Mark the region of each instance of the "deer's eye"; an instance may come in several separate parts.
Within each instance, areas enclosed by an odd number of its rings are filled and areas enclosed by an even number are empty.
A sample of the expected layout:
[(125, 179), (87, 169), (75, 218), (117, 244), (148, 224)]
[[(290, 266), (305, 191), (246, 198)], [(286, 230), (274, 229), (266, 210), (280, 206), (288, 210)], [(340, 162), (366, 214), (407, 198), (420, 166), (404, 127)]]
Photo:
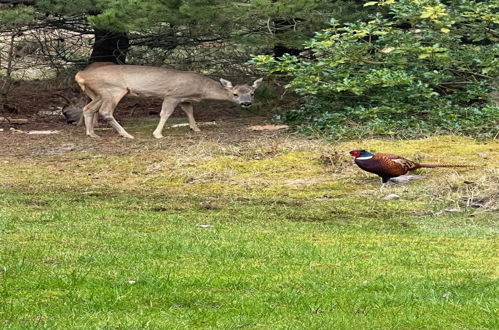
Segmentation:
[(239, 95), (235, 93), (234, 92), (233, 96), (238, 97)]

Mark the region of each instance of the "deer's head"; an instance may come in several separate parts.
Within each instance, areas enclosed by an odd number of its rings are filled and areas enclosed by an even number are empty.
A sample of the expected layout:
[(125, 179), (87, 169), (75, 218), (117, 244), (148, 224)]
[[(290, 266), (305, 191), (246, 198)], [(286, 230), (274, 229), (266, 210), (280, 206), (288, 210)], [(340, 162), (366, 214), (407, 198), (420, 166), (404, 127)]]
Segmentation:
[(255, 80), (252, 86), (245, 84), (233, 86), (231, 82), (227, 80), (221, 78), (220, 81), (224, 89), (226, 89), (232, 96), (232, 100), (236, 103), (244, 107), (247, 107), (252, 105), (254, 97), (254, 92), (258, 86), (263, 82), (263, 78), (258, 78), (260, 79)]

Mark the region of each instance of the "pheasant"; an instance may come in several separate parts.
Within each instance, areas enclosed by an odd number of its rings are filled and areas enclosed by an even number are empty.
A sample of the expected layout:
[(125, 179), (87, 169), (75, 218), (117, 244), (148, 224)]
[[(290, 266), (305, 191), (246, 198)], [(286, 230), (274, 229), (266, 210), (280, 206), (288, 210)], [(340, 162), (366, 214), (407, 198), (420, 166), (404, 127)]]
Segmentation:
[(467, 165), (436, 164), (419, 164), (396, 155), (383, 153), (374, 154), (364, 150), (354, 150), (349, 153), (355, 157), (354, 161), (362, 170), (376, 174), (382, 178), (382, 184), (385, 184), (392, 178), (404, 175), (408, 172), (421, 168), (452, 167), (471, 167)]

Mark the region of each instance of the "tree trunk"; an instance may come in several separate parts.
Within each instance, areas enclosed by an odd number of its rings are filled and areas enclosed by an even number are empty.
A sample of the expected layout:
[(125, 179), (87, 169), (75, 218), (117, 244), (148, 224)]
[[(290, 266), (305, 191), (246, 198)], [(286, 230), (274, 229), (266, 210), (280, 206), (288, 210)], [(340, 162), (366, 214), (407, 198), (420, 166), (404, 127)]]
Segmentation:
[(111, 62), (119, 64), (124, 64), (126, 60), (126, 56), (129, 48), (129, 39), (126, 32), (114, 32), (95, 28), (95, 41), (90, 59), (90, 63), (97, 62)]
[(14, 55), (14, 51), (15, 37), (20, 33), (16, 30), (12, 32), (9, 43), (9, 49), (7, 54), (7, 58), (6, 71), (5, 78), (1, 80), (0, 93), (0, 112), (6, 110), (4, 109), (9, 108), (9, 94), (12, 88), (12, 76)]
[[(274, 29), (274, 33), (276, 36), (294, 29), (296, 23), (297, 22), (289, 19), (274, 19), (273, 21)], [(278, 58), (284, 55), (284, 54), (288, 54), (298, 56), (304, 49), (291, 48), (283, 44), (278, 42), (278, 43), (274, 45), (273, 51), (274, 57)]]

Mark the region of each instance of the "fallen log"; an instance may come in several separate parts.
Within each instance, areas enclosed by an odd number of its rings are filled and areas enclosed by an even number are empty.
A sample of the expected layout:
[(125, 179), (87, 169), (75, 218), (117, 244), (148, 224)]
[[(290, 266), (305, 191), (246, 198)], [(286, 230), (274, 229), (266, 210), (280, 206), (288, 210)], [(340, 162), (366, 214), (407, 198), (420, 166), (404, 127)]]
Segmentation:
[(30, 121), (28, 119), (24, 118), (16, 118), (4, 117), (0, 117), (0, 123), (20, 124), (26, 124)]

